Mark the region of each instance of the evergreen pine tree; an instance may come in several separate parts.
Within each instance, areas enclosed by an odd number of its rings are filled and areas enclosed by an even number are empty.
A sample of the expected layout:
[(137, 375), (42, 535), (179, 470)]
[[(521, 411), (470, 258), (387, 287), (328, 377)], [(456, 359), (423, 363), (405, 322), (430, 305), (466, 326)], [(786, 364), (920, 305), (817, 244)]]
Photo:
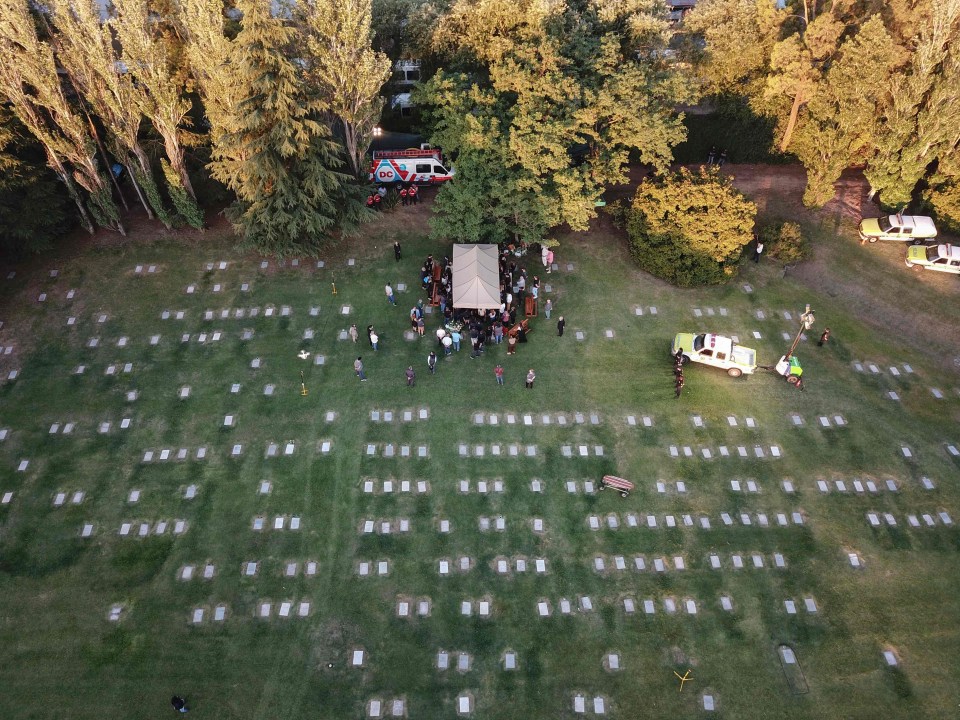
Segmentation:
[(285, 55), (291, 46), (294, 31), (282, 19), (271, 17), (268, 4), (247, 0), (238, 4), (243, 14), (242, 29), (231, 47), (230, 64), (236, 85), (246, 90), (227, 126), (236, 128), (224, 134), (212, 150), (211, 173), (234, 192), (238, 198), (227, 212), (244, 245), (275, 256), (314, 253), (335, 230), (352, 230), (366, 211), (362, 205), (361, 190), (341, 168), (345, 165), (339, 146), (331, 139), (329, 129), (321, 120), (321, 103), (309, 94), (297, 64)]

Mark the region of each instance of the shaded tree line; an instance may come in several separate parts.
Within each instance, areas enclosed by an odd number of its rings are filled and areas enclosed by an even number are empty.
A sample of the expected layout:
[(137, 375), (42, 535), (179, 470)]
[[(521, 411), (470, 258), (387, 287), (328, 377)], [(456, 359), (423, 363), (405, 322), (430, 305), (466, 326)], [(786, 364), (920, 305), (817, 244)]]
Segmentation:
[(921, 194), (944, 218), (960, 221), (960, 55), (960, 0), (847, 0), (790, 2), (781, 8), (767, 0), (701, 0), (685, 21), (685, 30), (702, 39), (702, 53), (695, 53), (695, 66), (707, 93), (736, 95), (745, 99), (756, 112), (776, 119), (779, 151), (793, 153), (807, 169), (808, 179), (804, 200), (810, 206), (822, 205), (834, 197), (834, 184), (844, 169), (861, 164), (872, 191), (888, 207), (901, 208)]
[[(147, 216), (167, 226), (203, 227), (204, 219), (187, 161), (194, 147), (203, 150), (209, 174), (229, 189), (235, 198), (227, 213), (244, 245), (275, 255), (315, 252), (331, 235), (351, 231), (366, 217), (361, 195), (367, 172), (363, 158), (383, 103), (377, 93), (389, 76), (389, 60), (372, 48), (370, 0), (306, 0), (271, 12), (269, 3), (239, 0), (233, 13), (219, 0), (112, 0), (108, 18), (102, 18), (97, 0), (53, 0), (41, 7), (26, 0), (0, 0), (0, 93), (12, 115), (42, 149), (46, 165), (61, 182), (83, 225), (92, 234), (98, 226), (125, 234), (127, 200), (116, 183), (113, 162), (123, 168)], [(203, 127), (193, 127), (195, 98), (202, 105)], [(13, 132), (12, 121), (6, 121), (5, 133)]]

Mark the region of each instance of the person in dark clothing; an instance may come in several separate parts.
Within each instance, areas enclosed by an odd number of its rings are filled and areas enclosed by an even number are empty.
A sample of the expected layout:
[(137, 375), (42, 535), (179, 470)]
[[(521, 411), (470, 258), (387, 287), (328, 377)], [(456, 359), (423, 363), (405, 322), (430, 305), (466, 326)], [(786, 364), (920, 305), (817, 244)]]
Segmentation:
[(717, 162), (718, 167), (722, 167), (725, 163), (727, 158), (727, 154), (725, 149), (720, 152)]
[(830, 337), (831, 332), (829, 328), (825, 328), (824, 332), (821, 335), (818, 342), (818, 346), (822, 347), (826, 344)]
[(398, 263), (402, 258), (402, 252), (400, 243), (397, 240), (394, 244), (394, 248), (395, 258)]
[(715, 146), (712, 146), (709, 151), (707, 157), (707, 165), (713, 165), (716, 159), (717, 151)]
[(684, 376), (681, 372), (676, 375), (675, 384), (675, 397), (678, 398), (681, 396), (681, 393), (684, 386)]
[(186, 705), (186, 701), (180, 696), (174, 695), (171, 699), (171, 705), (177, 712), (182, 713), (187, 713), (188, 709)]
[(427, 359), (428, 368), (431, 374), (435, 374), (437, 361), (437, 357), (435, 352), (431, 351)]
[(413, 367), (409, 366), (405, 373), (407, 385), (411, 387), (415, 386), (415, 373)]
[(560, 316), (557, 325), (558, 332), (558, 336), (562, 337), (564, 332), (565, 324), (565, 320), (563, 316)]

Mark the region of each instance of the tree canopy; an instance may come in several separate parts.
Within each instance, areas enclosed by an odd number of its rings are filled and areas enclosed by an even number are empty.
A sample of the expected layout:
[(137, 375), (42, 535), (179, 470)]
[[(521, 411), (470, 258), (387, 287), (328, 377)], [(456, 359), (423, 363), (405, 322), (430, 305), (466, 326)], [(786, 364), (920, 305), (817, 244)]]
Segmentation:
[(921, 182), (928, 178), (949, 187), (954, 183), (950, 157), (956, 154), (960, 140), (960, 60), (960, 0), (934, 0), (874, 2), (787, 3), (781, 10), (767, 0), (702, 0), (686, 20), (686, 30), (701, 36), (706, 46), (698, 68), (708, 92), (741, 94), (756, 111), (776, 118), (779, 129), (778, 149), (794, 153), (808, 169), (807, 205), (822, 205), (834, 196), (833, 185), (845, 168), (861, 163), (873, 190), (887, 206), (907, 206)]
[(610, 3), (559, 3), (458, 0), (433, 28), (430, 48), (442, 69), (426, 82), (418, 94), (433, 141), (457, 158), (456, 184), (443, 188), (437, 198), (434, 231), (441, 236), (497, 241), (507, 239), (537, 241), (551, 227), (563, 224), (583, 230), (594, 216), (596, 203), (607, 184), (623, 182), (630, 153), (659, 169), (665, 169), (672, 157), (671, 149), (685, 137), (681, 117), (673, 111), (676, 103), (693, 98), (688, 85), (658, 59), (657, 53), (666, 46), (667, 27), (662, 6), (658, 2)]

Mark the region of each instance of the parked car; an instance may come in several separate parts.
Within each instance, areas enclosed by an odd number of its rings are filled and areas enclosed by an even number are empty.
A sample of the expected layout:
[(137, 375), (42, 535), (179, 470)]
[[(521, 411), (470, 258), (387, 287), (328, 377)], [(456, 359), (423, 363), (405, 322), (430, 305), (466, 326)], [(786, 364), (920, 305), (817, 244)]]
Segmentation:
[(927, 246), (918, 245), (908, 248), (906, 263), (907, 267), (945, 272), (956, 274), (960, 274), (960, 247), (943, 244)]
[(738, 345), (731, 338), (713, 334), (702, 334), (680, 333), (675, 336), (672, 351), (674, 358), (682, 348), (683, 363), (690, 361), (721, 368), (733, 377), (739, 377), (743, 374), (753, 374), (757, 367), (756, 350)]
[(861, 240), (873, 243), (879, 240), (922, 242), (937, 237), (937, 230), (931, 218), (924, 216), (910, 216), (898, 214), (879, 218), (864, 218), (859, 225), (859, 235)]

